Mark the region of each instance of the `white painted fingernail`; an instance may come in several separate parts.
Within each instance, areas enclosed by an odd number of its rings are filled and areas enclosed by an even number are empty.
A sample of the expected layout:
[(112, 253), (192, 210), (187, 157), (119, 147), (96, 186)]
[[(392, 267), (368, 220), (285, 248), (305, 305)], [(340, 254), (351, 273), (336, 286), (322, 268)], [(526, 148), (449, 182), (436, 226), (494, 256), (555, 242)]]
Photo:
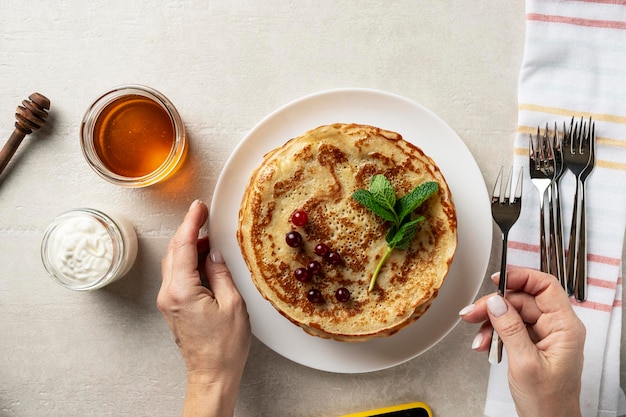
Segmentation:
[(499, 278), (500, 272), (496, 272), (494, 273), (490, 276), (490, 277), (493, 282), (498, 276)]
[(458, 314), (461, 316), (468, 314), (474, 311), (475, 309), (475, 304), (471, 304), (467, 306), (460, 310)]
[(507, 305), (504, 300), (500, 295), (494, 295), (487, 299), (487, 307), (490, 313), (495, 317), (499, 317), (506, 313), (508, 309)]
[(482, 334), (483, 333), (478, 333), (475, 337), (472, 342), (471, 348), (475, 350), (476, 349), (480, 347), (484, 338)]
[(224, 264), (225, 262), (222, 254), (219, 250), (211, 249), (209, 255), (212, 262), (218, 264)]
[(191, 204), (189, 208), (189, 212), (190, 211), (196, 207), (200, 202), (200, 201), (201, 200), (198, 199), (194, 200)]

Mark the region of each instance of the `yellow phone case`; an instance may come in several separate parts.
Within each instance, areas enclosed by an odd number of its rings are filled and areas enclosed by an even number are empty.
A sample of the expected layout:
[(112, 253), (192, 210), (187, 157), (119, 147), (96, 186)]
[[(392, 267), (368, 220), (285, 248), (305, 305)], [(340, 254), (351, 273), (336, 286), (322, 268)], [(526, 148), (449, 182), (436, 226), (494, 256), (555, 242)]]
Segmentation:
[(385, 413), (391, 413), (405, 410), (418, 409), (424, 409), (427, 413), (428, 417), (432, 417), (432, 411), (428, 405), (422, 402), (413, 402), (399, 405), (372, 410), (350, 414), (342, 416), (340, 417), (366, 417), (385, 416)]

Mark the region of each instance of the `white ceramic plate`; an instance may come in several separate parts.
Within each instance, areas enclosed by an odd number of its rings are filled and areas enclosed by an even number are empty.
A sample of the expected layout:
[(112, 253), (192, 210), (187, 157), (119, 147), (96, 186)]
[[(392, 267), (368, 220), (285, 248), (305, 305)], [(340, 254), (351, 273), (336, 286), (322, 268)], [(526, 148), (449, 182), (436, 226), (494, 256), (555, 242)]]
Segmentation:
[[(211, 240), (223, 253), (239, 290), (247, 303), (253, 334), (275, 352), (299, 364), (319, 370), (341, 373), (360, 373), (385, 369), (407, 361), (426, 351), (447, 335), (459, 321), (458, 310), (473, 301), (480, 287), (490, 255), (492, 228), (488, 194), (480, 170), (466, 146), (450, 127), (433, 113), (416, 103), (400, 96), (381, 91), (364, 89), (338, 89), (319, 93), (304, 97), (279, 108), (256, 125), (245, 137), (228, 160), (218, 180), (212, 201), (209, 229)], [(456, 205), (458, 221), (458, 247), (450, 272), (431, 308), (419, 320), (392, 336), (360, 343), (337, 342), (308, 335), (281, 315), (260, 295), (251, 279), (236, 239), (239, 206), (251, 172), (261, 163), (264, 154), (315, 127), (333, 123), (354, 123), (367, 124), (400, 133), (405, 139), (420, 147), (439, 166), (449, 185)]]

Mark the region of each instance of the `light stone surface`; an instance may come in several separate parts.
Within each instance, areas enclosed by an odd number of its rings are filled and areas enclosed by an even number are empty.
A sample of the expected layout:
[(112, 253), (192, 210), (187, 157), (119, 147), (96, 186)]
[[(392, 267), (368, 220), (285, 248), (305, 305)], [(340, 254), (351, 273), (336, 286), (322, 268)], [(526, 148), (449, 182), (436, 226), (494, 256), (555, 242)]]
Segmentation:
[[(338, 87), (365, 87), (395, 92), (424, 105), (440, 116), (459, 134), (477, 161), (490, 190), (500, 165), (510, 165), (517, 118), (517, 84), (524, 46), (524, 3), (484, 0), (467, 2), (434, 0), (414, 1), (197, 1), (100, 1), (68, 0), (61, 2), (3, 0), (0, 4), (0, 140), (11, 135), (15, 107), (36, 90), (52, 100), (49, 122), (41, 131), (27, 137), (0, 180), (0, 417), (51, 416), (172, 416), (180, 414), (186, 377), (182, 360), (154, 301), (160, 284), (160, 261), (167, 243), (191, 201), (199, 197), (209, 204), (220, 170), (239, 141), (260, 120), (281, 105), (304, 95)], [(482, 416), (488, 377), (487, 357), (469, 349), (477, 328), (460, 323), (444, 340), (419, 357), (389, 370), (357, 375), (333, 374), (314, 370), (289, 362), (254, 339), (235, 416), (332, 416), (409, 401), (426, 401), (439, 417)], [(162, 92), (176, 105), (189, 132), (190, 151), (184, 167), (170, 181), (145, 189), (123, 189), (105, 182), (89, 169), (81, 153), (78, 140), (81, 117), (89, 105), (102, 91), (126, 83), (146, 84)], [(62, 211), (83, 206), (122, 212), (136, 227), (140, 247), (137, 262), (127, 277), (104, 289), (89, 293), (75, 293), (56, 285), (45, 275), (38, 250), (45, 227)], [(494, 227), (494, 244), (486, 278), (499, 267), (499, 235)], [(486, 279), (480, 294), (492, 291), (494, 286)], [(620, 384), (626, 385), (624, 369)]]

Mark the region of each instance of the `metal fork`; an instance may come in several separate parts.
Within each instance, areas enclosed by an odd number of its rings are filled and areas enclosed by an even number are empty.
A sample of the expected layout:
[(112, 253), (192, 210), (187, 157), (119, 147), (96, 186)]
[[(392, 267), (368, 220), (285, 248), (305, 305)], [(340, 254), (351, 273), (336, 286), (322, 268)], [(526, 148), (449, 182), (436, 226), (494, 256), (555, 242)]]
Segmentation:
[(529, 170), (531, 180), (539, 192), (540, 220), (540, 269), (544, 272), (549, 272), (549, 261), (544, 212), (544, 203), (546, 194), (554, 177), (555, 168), (553, 151), (551, 147), (547, 145), (547, 136), (545, 137), (540, 134), (540, 130), (538, 127), (536, 145), (531, 133), (529, 141)]
[[(553, 134), (550, 145), (553, 149), (555, 165), (555, 172), (550, 187), (550, 201), (549, 205), (550, 217), (550, 240), (549, 245), (550, 249), (549, 258), (550, 262), (549, 269), (552, 274), (556, 276), (560, 283), (562, 288), (566, 289), (566, 282), (565, 261), (563, 237), (562, 210), (560, 199), (560, 180), (566, 170), (566, 167), (563, 158), (563, 154), (562, 137), (559, 136), (557, 125), (555, 121)], [(563, 124), (563, 135), (566, 134), (565, 122)], [(546, 131), (548, 130), (546, 124)]]
[[(520, 169), (513, 199), (510, 199), (513, 176), (512, 168), (503, 194), (504, 183), (503, 178), (503, 168), (501, 168), (494, 187), (491, 200), (491, 205), (492, 217), (501, 230), (502, 236), (502, 249), (500, 273), (498, 289), (498, 294), (505, 298), (506, 294), (506, 275), (507, 255), (508, 235), (511, 228), (515, 223), (519, 217), (521, 211), (522, 199), (522, 170)], [(489, 355), (489, 362), (493, 364), (500, 362), (502, 357), (502, 342), (497, 332), (493, 331), (491, 345)]]
[(576, 176), (576, 185), (568, 254), (568, 265), (567, 269), (568, 293), (573, 294), (578, 301), (585, 301), (587, 297), (587, 260), (586, 237), (585, 181), (593, 169), (595, 162), (595, 125), (589, 117), (589, 125), (582, 119), (574, 125), (573, 118), (571, 124), (571, 133), (568, 137), (568, 141), (564, 143), (564, 159), (568, 168)]

